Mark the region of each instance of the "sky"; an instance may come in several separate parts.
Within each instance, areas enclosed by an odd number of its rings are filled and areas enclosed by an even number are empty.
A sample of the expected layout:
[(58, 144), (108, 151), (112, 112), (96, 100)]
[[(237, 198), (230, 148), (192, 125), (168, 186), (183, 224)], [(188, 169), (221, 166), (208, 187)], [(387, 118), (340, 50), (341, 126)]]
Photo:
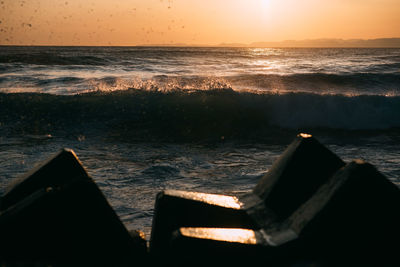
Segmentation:
[(0, 44), (5, 45), (121, 45), (178, 44), (213, 45), (224, 43), (240, 43), (265, 42), (327, 38), (354, 39), (366, 39), (400, 37), (400, 0), (226, 0), (24, 0), (0, 0)]

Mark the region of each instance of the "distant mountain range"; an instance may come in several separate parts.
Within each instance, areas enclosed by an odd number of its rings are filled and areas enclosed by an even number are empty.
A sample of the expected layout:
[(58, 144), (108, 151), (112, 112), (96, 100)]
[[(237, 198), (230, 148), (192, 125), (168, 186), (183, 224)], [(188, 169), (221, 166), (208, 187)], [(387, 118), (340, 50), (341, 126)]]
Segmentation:
[(343, 39), (320, 39), (298, 40), (287, 40), (279, 42), (256, 42), (247, 46), (254, 47), (396, 47), (400, 48), (400, 38), (380, 38), (378, 39), (349, 39), (345, 40)]
[(184, 43), (166, 44), (161, 44), (143, 45), (146, 46), (171, 46), (182, 47), (186, 46), (201, 47), (263, 47), (322, 47), (320, 48), (329, 47), (367, 47), (371, 48), (375, 47), (390, 48), (400, 48), (400, 38), (381, 38), (377, 39), (318, 39), (296, 40), (288, 40), (276, 42), (255, 42), (250, 44), (236, 43), (223, 43), (216, 45), (185, 44)]

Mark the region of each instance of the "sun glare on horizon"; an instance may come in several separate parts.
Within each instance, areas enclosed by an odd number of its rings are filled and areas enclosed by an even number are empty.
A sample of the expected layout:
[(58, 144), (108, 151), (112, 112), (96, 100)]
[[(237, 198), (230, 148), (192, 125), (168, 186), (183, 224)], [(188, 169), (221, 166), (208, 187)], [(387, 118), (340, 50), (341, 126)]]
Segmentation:
[(267, 11), (270, 6), (270, 0), (261, 0), (261, 7), (263, 11)]

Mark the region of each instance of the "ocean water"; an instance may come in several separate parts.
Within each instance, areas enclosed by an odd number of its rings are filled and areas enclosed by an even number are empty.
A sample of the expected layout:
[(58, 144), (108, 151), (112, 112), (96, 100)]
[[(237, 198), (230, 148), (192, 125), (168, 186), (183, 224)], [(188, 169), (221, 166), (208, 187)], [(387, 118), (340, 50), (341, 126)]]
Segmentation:
[(128, 228), (143, 230), (149, 238), (155, 197), (158, 192), (167, 188), (226, 194), (250, 191), (299, 132), (311, 133), (322, 143), (346, 161), (361, 158), (373, 164), (394, 183), (400, 185), (400, 49), (314, 49), (163, 47), (11, 47), (1, 46), (0, 51), (0, 194), (17, 177), (64, 147), (72, 148), (76, 153)]

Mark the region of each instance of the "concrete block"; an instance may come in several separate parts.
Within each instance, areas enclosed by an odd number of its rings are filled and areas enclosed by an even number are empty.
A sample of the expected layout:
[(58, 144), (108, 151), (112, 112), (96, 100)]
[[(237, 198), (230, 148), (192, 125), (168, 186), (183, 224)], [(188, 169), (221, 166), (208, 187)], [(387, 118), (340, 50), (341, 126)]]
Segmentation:
[(290, 215), (302, 204), (312, 196), (320, 186), (328, 180), (337, 170), (346, 164), (340, 158), (325, 147), (309, 134), (299, 134), (279, 158), (276, 160), (267, 173), (258, 183), (252, 192), (260, 197), (264, 202), (267, 207), (274, 211), (281, 220), (285, 219)]
[[(215, 259), (224, 258), (237, 259), (243, 257), (257, 256), (262, 251), (274, 248), (264, 246), (264, 239), (259, 231), (249, 229), (237, 228), (219, 228), (197, 227), (182, 227), (173, 232), (171, 243), (171, 254), (169, 254), (170, 259), (185, 257), (185, 259), (190, 258), (200, 258), (199, 261), (212, 257)], [(199, 257), (199, 255), (207, 255), (207, 257)]]
[(8, 188), (3, 196), (0, 205), (0, 210), (4, 210), (9, 207), (15, 204), (22, 199), (28, 196), (37, 190), (49, 187), (53, 187), (54, 188), (71, 181), (75, 179), (86, 180), (91, 180), (77, 157), (73, 151), (69, 149), (62, 149), (61, 151), (47, 160), (39, 164), (33, 169), (14, 181)]
[(344, 162), (310, 135), (300, 133), (283, 154), (273, 165), (267, 174), (262, 178), (253, 191), (247, 194), (235, 196), (228, 196), (171, 190), (167, 190), (158, 194), (155, 205), (155, 214), (153, 218), (153, 225), (150, 243), (150, 252), (156, 254), (165, 250), (170, 241), (172, 233), (180, 227), (228, 227), (258, 229), (285, 219), (300, 206), (337, 170), (344, 165)]
[(395, 262), (400, 265), (400, 260), (397, 256), (400, 247), (399, 243), (400, 237), (400, 189), (391, 182), (371, 165), (361, 160), (358, 160), (350, 163), (341, 169), (289, 218), (286, 223), (291, 229), (299, 234), (299, 238), (293, 245), (298, 253), (305, 257), (319, 257), (328, 261), (345, 260), (372, 262), (383, 264)]
[(224, 227), (243, 227), (252, 228), (257, 227), (255, 223), (247, 214), (243, 203), (239, 201), (237, 197), (231, 196), (172, 190), (165, 190), (157, 195), (155, 206), (155, 213), (153, 217), (153, 221), (150, 245), (150, 251), (152, 254), (169, 253), (165, 251), (170, 242), (172, 232), (182, 226)]
[[(171, 241), (171, 254), (169, 259), (182, 259), (199, 258), (200, 262), (205, 261), (211, 257), (221, 260), (236, 263), (243, 260), (248, 263), (250, 260), (257, 261), (261, 260), (271, 266), (277, 263), (281, 265), (290, 262), (286, 254), (287, 250), (282, 249), (288, 242), (297, 238), (297, 235), (289, 229), (288, 231), (276, 232), (272, 230), (267, 234), (263, 229), (257, 230), (238, 228), (218, 228), (196, 227), (182, 227), (174, 232)], [(200, 255), (207, 255), (207, 257), (200, 257)]]
[(245, 229), (191, 227), (181, 227), (175, 231), (171, 239), (171, 250), (173, 254), (182, 253), (188, 258), (199, 257), (199, 255), (215, 255), (219, 257), (232, 257), (239, 260), (250, 257), (267, 260), (270, 265), (313, 263), (323, 266), (328, 265), (340, 266), (347, 265), (400, 266), (400, 260), (398, 256), (400, 235), (400, 189), (369, 164), (359, 160), (350, 163), (335, 173), (327, 182), (323, 184), (311, 198), (302, 205), (286, 220), (259, 230)]
[(7, 192), (4, 197), (6, 201), (0, 214), (0, 260), (5, 261), (29, 262), (73, 264), (111, 263), (116, 264), (133, 262), (139, 258), (145, 257), (147, 249), (143, 238), (137, 235), (133, 238), (127, 230), (92, 179), (88, 176), (72, 151), (64, 150), (63, 151), (27, 175), (23, 176), (22, 180)]

